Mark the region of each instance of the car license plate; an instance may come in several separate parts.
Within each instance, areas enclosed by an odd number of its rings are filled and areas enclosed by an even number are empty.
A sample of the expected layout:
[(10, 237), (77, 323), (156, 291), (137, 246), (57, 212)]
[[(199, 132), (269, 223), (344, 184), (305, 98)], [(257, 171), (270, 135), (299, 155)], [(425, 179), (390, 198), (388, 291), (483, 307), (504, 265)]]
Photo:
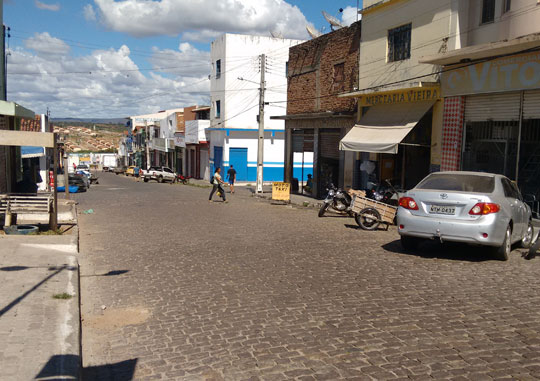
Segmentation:
[(431, 205), (430, 209), (430, 213), (437, 214), (455, 215), (455, 207), (445, 206), (435, 205)]

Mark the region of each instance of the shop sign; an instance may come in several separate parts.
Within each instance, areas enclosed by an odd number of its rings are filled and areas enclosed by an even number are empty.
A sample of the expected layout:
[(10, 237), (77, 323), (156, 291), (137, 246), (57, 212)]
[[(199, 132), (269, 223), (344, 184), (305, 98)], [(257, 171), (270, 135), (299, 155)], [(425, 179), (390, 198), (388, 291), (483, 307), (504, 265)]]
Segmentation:
[(79, 162), (82, 163), (90, 163), (91, 161), (91, 160), (90, 156), (86, 155), (84, 156), (79, 156)]
[(365, 107), (383, 104), (390, 104), (411, 102), (430, 101), (435, 101), (440, 98), (440, 88), (437, 86), (429, 86), (427, 87), (419, 87), (393, 91), (381, 92), (362, 96), (360, 100), (360, 106)]
[(152, 147), (153, 149), (161, 151), (166, 152), (167, 149), (166, 144), (166, 139), (162, 138), (156, 138), (152, 139)]
[(272, 187), (272, 200), (289, 201), (290, 199), (290, 183), (280, 182), (273, 182)]
[(442, 83), (442, 92), (445, 97), (459, 95), (496, 92), (525, 90), (539, 88), (540, 86), (540, 52), (532, 52), (506, 57), (469, 66), (465, 66), (455, 70), (450, 70), (443, 73), (441, 81)]
[(184, 135), (175, 135), (174, 140), (174, 145), (177, 147), (186, 147), (186, 143)]

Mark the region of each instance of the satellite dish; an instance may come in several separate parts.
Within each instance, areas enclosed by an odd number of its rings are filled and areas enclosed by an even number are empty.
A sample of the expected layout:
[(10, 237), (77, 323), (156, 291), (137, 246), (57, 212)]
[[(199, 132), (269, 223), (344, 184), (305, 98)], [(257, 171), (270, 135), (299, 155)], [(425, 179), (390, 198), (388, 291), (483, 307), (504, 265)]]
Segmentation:
[(307, 24), (306, 29), (309, 35), (313, 38), (317, 38), (322, 35), (321, 34), (321, 33), (312, 26)]
[(334, 27), (338, 29), (344, 27), (341, 23), (336, 17), (332, 16), (326, 12), (324, 11), (322, 11), (323, 17), (328, 21), (332, 28), (333, 31), (334, 29)]

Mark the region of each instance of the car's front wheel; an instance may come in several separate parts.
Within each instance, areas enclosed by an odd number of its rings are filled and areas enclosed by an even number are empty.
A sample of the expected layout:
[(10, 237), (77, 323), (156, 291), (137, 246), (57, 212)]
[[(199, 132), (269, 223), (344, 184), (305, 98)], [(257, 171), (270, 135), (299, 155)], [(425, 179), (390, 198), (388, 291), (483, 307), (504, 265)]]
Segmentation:
[(533, 223), (529, 221), (525, 234), (522, 238), (520, 245), (523, 248), (529, 248), (531, 245), (533, 239), (534, 229), (532, 224)]
[(501, 246), (494, 249), (494, 256), (499, 260), (503, 261), (507, 261), (512, 250), (511, 245), (512, 244), (511, 239), (512, 230), (510, 225), (509, 225), (506, 230), (503, 242)]

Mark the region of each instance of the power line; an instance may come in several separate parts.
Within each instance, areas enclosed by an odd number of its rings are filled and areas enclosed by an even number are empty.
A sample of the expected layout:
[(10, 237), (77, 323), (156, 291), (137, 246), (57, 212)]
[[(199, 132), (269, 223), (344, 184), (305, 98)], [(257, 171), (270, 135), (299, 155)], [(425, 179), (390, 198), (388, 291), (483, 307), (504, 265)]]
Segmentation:
[[(416, 76), (401, 80), (383, 84), (375, 86), (367, 87), (362, 89), (358, 89), (357, 92), (372, 90), (376, 90), (390, 86), (396, 85), (409, 82), (423, 78), (441, 74), (461, 69), (467, 67), (475, 65), (479, 63), (483, 63), (492, 61), (497, 59), (515, 55), (529, 52), (540, 51), (540, 47), (537, 47), (529, 49), (497, 56), (484, 59), (475, 60), (467, 64), (458, 67), (454, 67), (440, 70), (432, 73)], [(283, 103), (304, 101), (309, 100), (313, 100), (331, 97), (335, 97), (337, 94), (329, 94), (321, 96), (306, 98), (290, 99), (283, 101), (274, 101), (268, 103)]]

